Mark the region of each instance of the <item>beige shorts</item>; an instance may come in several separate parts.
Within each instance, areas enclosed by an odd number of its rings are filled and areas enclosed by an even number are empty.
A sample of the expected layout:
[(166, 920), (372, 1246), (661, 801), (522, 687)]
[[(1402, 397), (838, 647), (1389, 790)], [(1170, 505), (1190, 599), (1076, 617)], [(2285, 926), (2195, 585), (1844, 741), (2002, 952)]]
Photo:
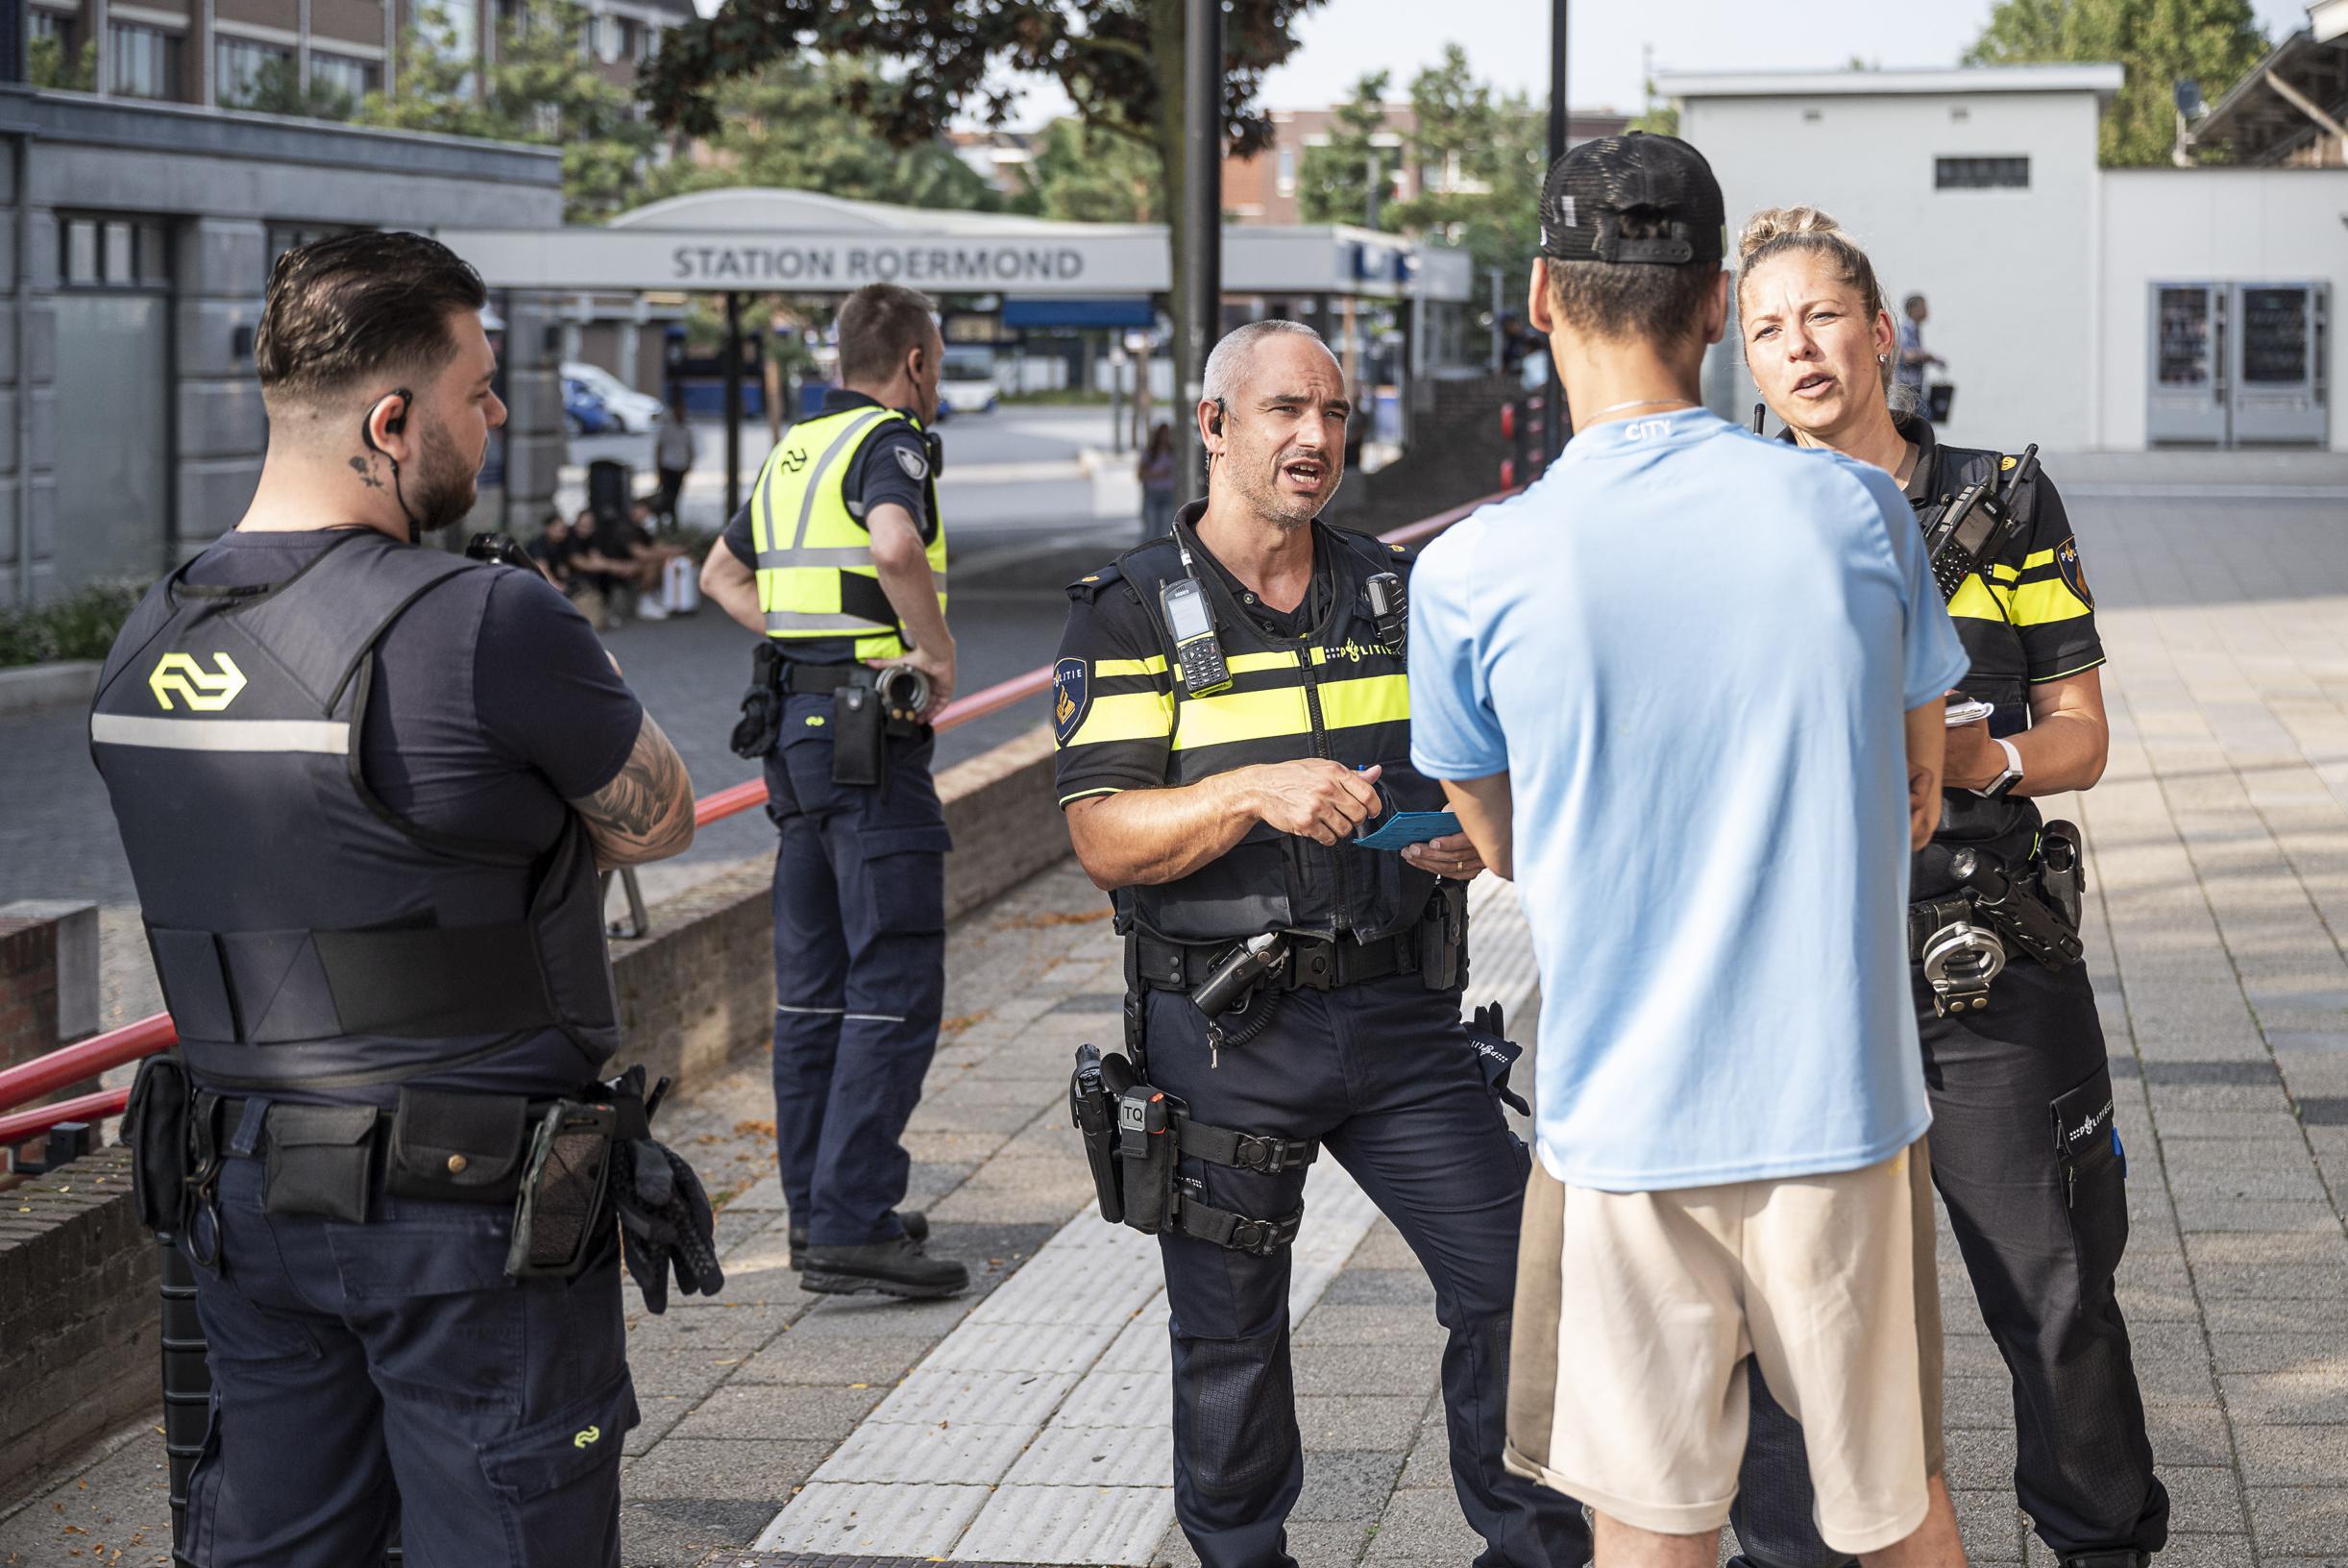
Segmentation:
[(1705, 1534), (1727, 1522), (1749, 1423), (1744, 1358), (1756, 1357), (1773, 1394), (1801, 1424), (1821, 1534), (1830, 1547), (1856, 1555), (1898, 1543), (1924, 1521), (1928, 1480), (1941, 1466), (1941, 1345), (1927, 1149), (1921, 1140), (1891, 1161), (1852, 1172), (1643, 1193), (1611, 1193), (1561, 1185), (1536, 1160), (1529, 1191), (1515, 1304), (1507, 1465), (1627, 1525), (1665, 1534)]

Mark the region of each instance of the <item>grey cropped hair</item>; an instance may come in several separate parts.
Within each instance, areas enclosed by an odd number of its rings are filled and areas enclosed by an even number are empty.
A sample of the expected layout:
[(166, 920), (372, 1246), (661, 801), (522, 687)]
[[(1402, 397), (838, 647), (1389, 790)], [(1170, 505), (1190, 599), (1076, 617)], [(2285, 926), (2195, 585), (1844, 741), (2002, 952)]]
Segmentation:
[(1297, 321), (1277, 318), (1252, 322), (1238, 327), (1217, 342), (1208, 357), (1202, 376), (1202, 401), (1226, 404), (1237, 389), (1237, 384), (1256, 345), (1265, 338), (1280, 335), (1302, 335), (1330, 352), (1325, 340), (1311, 327)]

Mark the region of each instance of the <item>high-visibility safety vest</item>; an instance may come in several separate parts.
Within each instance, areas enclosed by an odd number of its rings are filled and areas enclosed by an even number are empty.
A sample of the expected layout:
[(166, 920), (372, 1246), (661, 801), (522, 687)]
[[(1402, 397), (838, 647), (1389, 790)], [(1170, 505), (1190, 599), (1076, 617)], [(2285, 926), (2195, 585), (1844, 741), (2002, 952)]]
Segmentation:
[(379, 643), (404, 611), (460, 573), (504, 570), (355, 528), (284, 582), (234, 589), (189, 584), (183, 568), (152, 590), (127, 621), (102, 672), (89, 723), (93, 757), (112, 801), (164, 997), (190, 1070), (217, 1090), (294, 1090), (324, 1098), (495, 1056), (560, 1094), (588, 1082), (619, 1047), (620, 1031), (592, 845), (575, 813), (550, 849), (457, 838), (402, 819), (370, 790), (361, 772), (362, 732)]
[[(767, 636), (781, 640), (853, 638), (856, 659), (894, 659), (909, 650), (906, 635), (879, 581), (862, 504), (848, 502), (845, 486), (863, 448), (893, 421), (914, 424), (905, 414), (879, 406), (860, 406), (798, 422), (766, 460), (751, 502), (757, 584)], [(942, 615), (946, 605), (946, 542), (933, 481), (927, 490), (934, 530), (926, 551)]]
[[(1357, 769), (1380, 764), (1383, 788), (1401, 810), (1441, 810), (1441, 787), (1418, 773), (1409, 760), (1408, 691), (1403, 653), (1381, 638), (1363, 586), (1376, 572), (1408, 573), (1411, 559), (1394, 546), (1313, 523), (1315, 553), (1328, 564), (1329, 600), (1314, 625), (1294, 640), (1267, 635), (1216, 573), (1202, 563), (1197, 576), (1211, 604), (1233, 684), (1212, 695), (1193, 697), (1181, 682), (1179, 654), (1161, 607), (1163, 585), (1186, 575), (1174, 538), (1154, 538), (1069, 589), (1077, 599), (1125, 595), (1125, 613), (1146, 614), (1159, 651), (1142, 660), (1078, 661), (1104, 695), (1094, 697), (1062, 740), (1063, 747), (1133, 742), (1163, 753), (1163, 783), (1177, 788), (1245, 766), (1319, 757)], [(1227, 941), (1277, 930), (1377, 940), (1409, 928), (1422, 918), (1436, 879), (1392, 853), (1342, 842), (1331, 847), (1260, 824), (1228, 852), (1171, 882), (1120, 890), (1119, 904), (1154, 935), (1186, 942)]]

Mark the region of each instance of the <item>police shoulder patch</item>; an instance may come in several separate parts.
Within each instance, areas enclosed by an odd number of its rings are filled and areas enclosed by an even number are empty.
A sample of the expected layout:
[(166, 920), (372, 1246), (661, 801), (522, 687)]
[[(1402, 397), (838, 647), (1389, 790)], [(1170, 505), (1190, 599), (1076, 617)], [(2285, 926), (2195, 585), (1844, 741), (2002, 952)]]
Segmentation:
[(892, 449), (896, 461), (908, 477), (917, 481), (925, 480), (929, 472), (929, 467), (925, 454), (910, 445), (898, 444)]
[(1057, 743), (1065, 746), (1084, 720), (1089, 702), (1089, 665), (1088, 660), (1063, 657), (1054, 666), (1052, 708)]
[(2085, 581), (2083, 568), (2075, 542), (2075, 536), (2067, 536), (2054, 552), (2055, 562), (2062, 579), (2066, 585), (2089, 610), (2092, 611), (2095, 607), (2091, 593)]

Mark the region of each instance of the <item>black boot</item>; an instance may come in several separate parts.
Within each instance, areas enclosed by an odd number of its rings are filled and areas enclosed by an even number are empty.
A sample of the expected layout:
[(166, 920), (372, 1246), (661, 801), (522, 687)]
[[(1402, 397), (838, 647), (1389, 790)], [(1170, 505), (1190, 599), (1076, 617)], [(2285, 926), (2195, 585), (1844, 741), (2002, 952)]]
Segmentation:
[[(790, 1267), (795, 1272), (802, 1271), (806, 1265), (806, 1258), (810, 1248), (810, 1234), (807, 1225), (795, 1222), (789, 1229)], [(899, 1211), (896, 1215), (905, 1236), (917, 1242), (926, 1240), (929, 1235), (929, 1226), (923, 1212), (913, 1210)]]
[(2134, 1548), (2118, 1548), (2066, 1554), (2060, 1559), (2063, 1568), (2149, 1568), (2152, 1555)]
[(906, 1235), (886, 1241), (843, 1247), (811, 1247), (801, 1286), (810, 1292), (845, 1295), (872, 1291), (902, 1298), (949, 1297), (968, 1287), (968, 1270), (960, 1262), (927, 1257), (920, 1242)]

